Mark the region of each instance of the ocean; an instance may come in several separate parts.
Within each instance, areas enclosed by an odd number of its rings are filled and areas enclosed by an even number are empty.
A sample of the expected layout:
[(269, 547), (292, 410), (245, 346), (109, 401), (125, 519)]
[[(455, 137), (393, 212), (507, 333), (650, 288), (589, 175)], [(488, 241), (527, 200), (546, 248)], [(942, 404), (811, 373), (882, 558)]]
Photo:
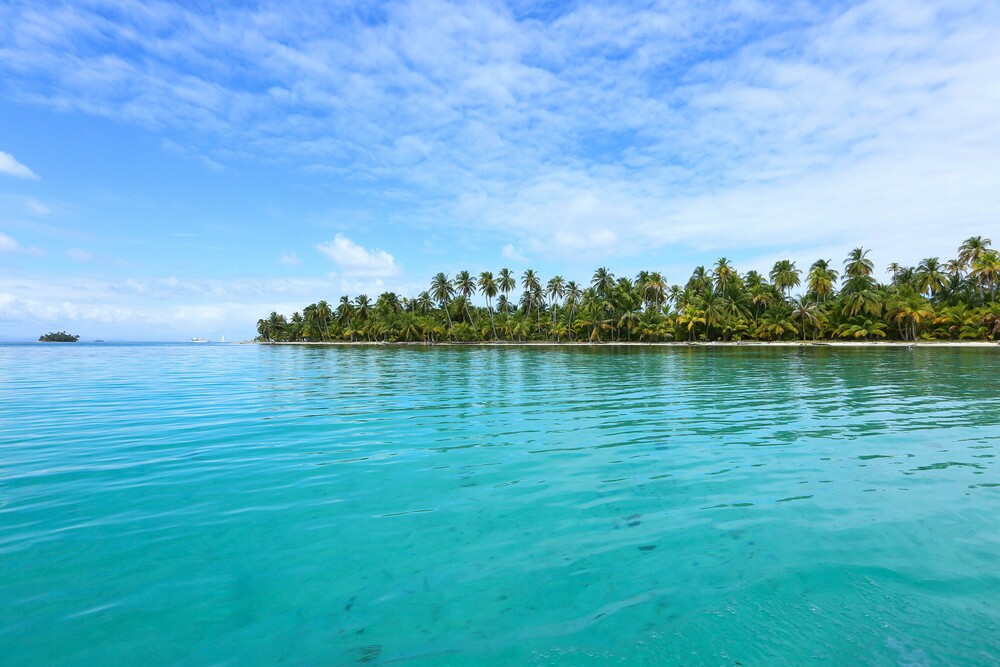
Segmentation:
[(975, 665), (1000, 663), (1000, 385), (1000, 352), (988, 349), (613, 348), (283, 347), (279, 345), (81, 344), (0, 344), (0, 665), (703, 665)]

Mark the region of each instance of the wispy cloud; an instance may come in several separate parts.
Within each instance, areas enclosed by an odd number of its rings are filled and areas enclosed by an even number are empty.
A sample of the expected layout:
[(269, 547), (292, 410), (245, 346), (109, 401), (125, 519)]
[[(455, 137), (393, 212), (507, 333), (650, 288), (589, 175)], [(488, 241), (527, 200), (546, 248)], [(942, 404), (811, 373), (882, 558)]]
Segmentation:
[(342, 234), (337, 234), (331, 242), (318, 244), (316, 248), (335, 263), (343, 276), (350, 278), (389, 278), (397, 276), (401, 273), (401, 269), (390, 254), (382, 250), (376, 249), (369, 250), (355, 243)]
[(16, 240), (0, 232), (0, 252), (16, 252), (20, 251), (20, 247)]
[[(537, 257), (623, 256), (660, 248), (747, 248), (765, 254), (777, 244), (806, 251), (835, 244), (893, 245), (903, 262), (937, 248), (946, 222), (948, 237), (986, 232), (1000, 205), (993, 174), (1000, 173), (1000, 83), (1000, 4), (986, 0), (867, 0), (855, 2), (594, 2), (529, 12), (517, 3), (411, 0), (371, 7), (300, 3), (220, 4), (207, 14), (180, 4), (124, 4), (97, 0), (86, 4), (18, 4), (0, 8), (0, 91), (19, 100), (107, 117), (157, 130), (171, 128), (186, 138), (163, 148), (212, 160), (262, 159), (295, 165), (305, 173), (335, 175), (360, 193), (393, 200), (411, 221), (494, 238)], [(392, 274), (396, 260), (372, 254), (345, 238), (323, 245), (343, 273)]]
[(11, 154), (0, 151), (0, 174), (4, 174), (25, 179), (37, 180), (38, 176), (29, 168), (15, 159)]
[(224, 333), (229, 338), (254, 336), (253, 323), (262, 315), (274, 310), (289, 314), (316, 300), (318, 295), (330, 293), (337, 288), (330, 281), (319, 279), (285, 280), (273, 279), (201, 280), (173, 277), (163, 279), (131, 278), (119, 281), (82, 279), (0, 277), (0, 336), (47, 327), (56, 327), (95, 337), (167, 340), (182, 339), (201, 334), (202, 325), (213, 338)]
[(218, 172), (224, 171), (225, 167), (217, 161), (205, 155), (184, 146), (170, 139), (165, 139), (161, 141), (161, 147), (164, 151), (173, 155), (194, 159), (203, 165), (207, 169)]
[(506, 259), (519, 263), (525, 263), (528, 261), (526, 256), (517, 248), (512, 244), (505, 244), (501, 250), (501, 256)]
[(0, 233), (0, 253), (21, 254), (31, 256), (43, 256), (45, 253), (41, 249), (33, 247), (25, 247), (21, 245), (13, 238), (1, 232)]
[(292, 252), (283, 252), (276, 262), (284, 266), (299, 266), (303, 263), (296, 253)]

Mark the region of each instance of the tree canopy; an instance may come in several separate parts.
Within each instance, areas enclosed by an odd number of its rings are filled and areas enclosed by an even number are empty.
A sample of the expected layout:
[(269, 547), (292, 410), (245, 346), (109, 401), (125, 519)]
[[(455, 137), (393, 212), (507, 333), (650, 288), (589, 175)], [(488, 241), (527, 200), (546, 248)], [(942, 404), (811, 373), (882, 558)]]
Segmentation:
[[(890, 263), (886, 282), (879, 282), (867, 248), (857, 247), (848, 253), (840, 272), (832, 259), (818, 259), (805, 271), (786, 258), (776, 262), (766, 277), (754, 271), (741, 274), (727, 258), (721, 258), (709, 269), (699, 265), (684, 283), (670, 284), (660, 272), (640, 271), (635, 277), (617, 276), (607, 267), (598, 267), (588, 281), (577, 282), (557, 275), (546, 280), (530, 267), (519, 276), (507, 268), (475, 274), (463, 270), (453, 278), (440, 271), (430, 281), (427, 290), (409, 298), (385, 291), (373, 303), (368, 295), (342, 296), (334, 310), (323, 300), (287, 317), (274, 311), (256, 323), (260, 341), (360, 341), (411, 342), (542, 341), (771, 341), (794, 340), (1000, 340), (1000, 306), (996, 291), (1000, 273), (1000, 253), (991, 248), (992, 240), (976, 235), (958, 247), (955, 259), (943, 262), (937, 257), (925, 258), (913, 267)], [(486, 305), (472, 303), (478, 294)]]
[(50, 332), (39, 337), (38, 342), (76, 342), (80, 339), (78, 335), (69, 334), (64, 331), (58, 332)]

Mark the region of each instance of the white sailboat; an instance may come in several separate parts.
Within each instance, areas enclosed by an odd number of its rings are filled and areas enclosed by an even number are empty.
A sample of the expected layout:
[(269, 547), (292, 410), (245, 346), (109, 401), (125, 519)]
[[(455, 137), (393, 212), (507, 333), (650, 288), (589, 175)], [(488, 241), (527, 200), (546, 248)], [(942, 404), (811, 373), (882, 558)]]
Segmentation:
[(191, 340), (192, 343), (207, 343), (211, 341), (204, 337), (204, 322), (202, 328), (203, 330), (202, 337), (193, 337)]
[(221, 343), (225, 343), (226, 342), (225, 337), (223, 334), (220, 338), (219, 342)]

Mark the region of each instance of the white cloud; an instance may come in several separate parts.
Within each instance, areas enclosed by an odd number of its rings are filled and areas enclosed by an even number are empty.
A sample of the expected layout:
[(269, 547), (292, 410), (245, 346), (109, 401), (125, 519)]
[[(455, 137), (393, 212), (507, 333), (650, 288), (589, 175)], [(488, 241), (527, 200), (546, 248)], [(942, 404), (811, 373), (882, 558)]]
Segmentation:
[(46, 253), (39, 248), (31, 247), (23, 247), (13, 238), (1, 232), (0, 233), (0, 253), (19, 254), (37, 257), (42, 256)]
[(26, 179), (37, 180), (38, 176), (29, 168), (16, 160), (11, 154), (0, 151), (0, 174), (5, 174), (16, 177)]
[[(409, 218), (444, 229), (442, 236), (488, 236), (541, 259), (713, 248), (765, 253), (776, 247), (804, 249), (861, 243), (891, 246), (907, 257), (935, 252), (958, 236), (989, 232), (999, 208), (993, 174), (1000, 173), (1000, 84), (1000, 5), (989, 0), (864, 0), (850, 3), (794, 2), (582, 3), (525, 18), (518, 4), (408, 0), (381, 6), (377, 22), (348, 7), (317, 12), (309, 5), (261, 3), (200, 13), (178, 4), (106, 12), (101, 3), (48, 6), (41, 2), (10, 8), (0, 24), (0, 70), (11, 93), (22, 100), (177, 132), (185, 144), (163, 143), (174, 153), (267, 159), (299, 166), (310, 174), (336, 174), (349, 187), (393, 200)], [(379, 276), (399, 270), (394, 261), (349, 243), (324, 244), (342, 274)]]
[(24, 198), (24, 205), (26, 209), (31, 215), (38, 216), (44, 216), (50, 214), (52, 211), (46, 204), (36, 199), (29, 197)]
[(93, 259), (93, 254), (85, 250), (73, 247), (66, 250), (66, 255), (70, 258), (76, 261), (88, 261)]
[(501, 254), (503, 258), (520, 263), (525, 263), (528, 261), (525, 255), (512, 244), (507, 244), (502, 247)]
[(317, 244), (316, 249), (334, 261), (343, 275), (350, 278), (386, 278), (398, 276), (401, 272), (392, 255), (382, 250), (376, 249), (368, 250), (355, 243), (342, 234), (338, 233), (332, 242)]
[(300, 266), (304, 262), (293, 252), (283, 252), (277, 261), (280, 264), (286, 266)]
[(220, 172), (225, 170), (225, 166), (213, 159), (193, 149), (184, 146), (170, 139), (163, 139), (160, 145), (164, 151), (173, 155), (184, 157), (193, 158), (199, 162), (205, 167), (213, 171)]
[(0, 336), (37, 337), (41, 332), (55, 328), (106, 339), (157, 340), (186, 340), (204, 332), (214, 340), (224, 333), (229, 340), (253, 338), (256, 320), (274, 310), (288, 315), (323, 297), (334, 300), (338, 286), (326, 280), (306, 279), (295, 280), (267, 279), (201, 280), (173, 276), (165, 279), (127, 279), (121, 282), (86, 278), (23, 277), (19, 278), (0, 276)]
[(0, 232), (0, 252), (18, 252), (21, 250), (20, 246), (15, 239)]

